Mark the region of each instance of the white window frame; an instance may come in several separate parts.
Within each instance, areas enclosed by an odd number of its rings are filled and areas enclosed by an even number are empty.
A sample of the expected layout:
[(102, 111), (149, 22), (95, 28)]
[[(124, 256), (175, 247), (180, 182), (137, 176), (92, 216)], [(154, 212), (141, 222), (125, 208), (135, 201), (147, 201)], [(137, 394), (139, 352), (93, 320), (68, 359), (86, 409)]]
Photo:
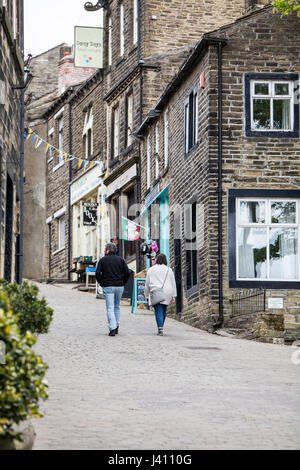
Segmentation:
[[(268, 132), (272, 131), (279, 132), (292, 132), (294, 129), (294, 110), (293, 87), (293, 81), (289, 80), (278, 80), (274, 79), (270, 80), (260, 79), (252, 79), (250, 85), (250, 102), (251, 124), (251, 131)], [(274, 128), (273, 111), (273, 101), (277, 99), (284, 100), (290, 100), (290, 128), (286, 129), (280, 129)], [(254, 121), (253, 110), (253, 105), (254, 99), (270, 99), (270, 128), (259, 128), (255, 127)], [(275, 84), (289, 84), (289, 95), (275, 95)], [(255, 84), (268, 84), (269, 88), (269, 95), (264, 95), (261, 94), (257, 95), (255, 93)]]
[(133, 137), (131, 134), (133, 131), (133, 92), (130, 92), (127, 96), (127, 130), (126, 128), (127, 136), (127, 146), (129, 146), (131, 145), (133, 141)]
[[(84, 154), (83, 158), (85, 157), (88, 159), (93, 153), (93, 110), (91, 106), (86, 112), (85, 114), (85, 118), (82, 136), (82, 137), (84, 143), (84, 136), (85, 138), (85, 143)], [(91, 151), (90, 155), (88, 152), (88, 147), (89, 147), (88, 143), (88, 139), (89, 131), (91, 131)]]
[(125, 18), (125, 9), (123, 1), (121, 4), (120, 2), (120, 55), (121, 57), (124, 56), (125, 48), (125, 36), (124, 32), (125, 24), (124, 22)]
[(133, 0), (133, 44), (135, 45), (138, 41), (138, 0)]
[(58, 163), (59, 165), (63, 160), (63, 144), (64, 146), (63, 135), (64, 127), (63, 116), (61, 116), (57, 119), (58, 131), (58, 148), (59, 152)]
[(108, 20), (108, 66), (111, 66), (112, 64), (112, 20), (111, 15)]
[(169, 163), (169, 110), (167, 109), (164, 114), (164, 167), (167, 168)]
[(151, 185), (151, 136), (152, 135), (148, 134), (147, 139), (147, 189), (150, 189)]
[(155, 128), (155, 179), (157, 180), (159, 177), (159, 169), (160, 171), (159, 164), (159, 122), (157, 122)]
[[(236, 281), (243, 281), (264, 282), (268, 281), (281, 282), (300, 282), (300, 199), (296, 199), (275, 197), (266, 198), (254, 197), (241, 197), (236, 199), (236, 274)], [(270, 255), (269, 232), (270, 228), (293, 228), (297, 229), (298, 236), (297, 251), (298, 255), (297, 260), (298, 275), (297, 279), (281, 278), (272, 278), (269, 276), (270, 266)], [(239, 264), (238, 241), (239, 228), (266, 228), (267, 232), (266, 239), (266, 252), (267, 274), (267, 278), (243, 278), (239, 276)], [(296, 202), (296, 223), (294, 224), (289, 223), (285, 224), (275, 223), (271, 223), (271, 202)], [(241, 201), (245, 202), (249, 201), (254, 202), (265, 202), (265, 223), (240, 223), (240, 213), (239, 209)]]
[(113, 134), (114, 138), (113, 143), (113, 159), (117, 158), (119, 156), (120, 126), (120, 105), (118, 102), (112, 109), (113, 129)]
[[(58, 218), (58, 251), (65, 249), (65, 237), (66, 223), (66, 219), (65, 214)], [(61, 238), (61, 228), (62, 220), (64, 223), (64, 236), (62, 240)]]

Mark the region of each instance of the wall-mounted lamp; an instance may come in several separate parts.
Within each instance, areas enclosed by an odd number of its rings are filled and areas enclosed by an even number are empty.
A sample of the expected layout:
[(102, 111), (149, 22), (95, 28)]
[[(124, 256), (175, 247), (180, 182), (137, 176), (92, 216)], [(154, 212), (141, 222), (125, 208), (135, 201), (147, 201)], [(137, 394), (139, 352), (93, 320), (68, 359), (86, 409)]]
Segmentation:
[(88, 11), (96, 11), (102, 8), (107, 10), (110, 11), (109, 0), (98, 0), (96, 4), (94, 6), (92, 2), (86, 2), (84, 5), (84, 9)]

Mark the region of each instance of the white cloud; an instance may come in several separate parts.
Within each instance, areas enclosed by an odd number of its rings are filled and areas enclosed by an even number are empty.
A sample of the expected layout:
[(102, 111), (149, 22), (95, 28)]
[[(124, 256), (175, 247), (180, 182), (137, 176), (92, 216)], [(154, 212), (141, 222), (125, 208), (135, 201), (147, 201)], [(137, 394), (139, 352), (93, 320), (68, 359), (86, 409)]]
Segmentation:
[[(49, 1), (33, 0), (25, 0), (25, 59), (28, 53), (37, 55), (62, 43), (66, 43), (72, 45), (74, 41), (74, 26), (102, 26), (102, 9), (95, 12), (87, 12), (84, 8), (85, 0), (53, 0)], [(97, 2), (92, 0), (94, 4)]]

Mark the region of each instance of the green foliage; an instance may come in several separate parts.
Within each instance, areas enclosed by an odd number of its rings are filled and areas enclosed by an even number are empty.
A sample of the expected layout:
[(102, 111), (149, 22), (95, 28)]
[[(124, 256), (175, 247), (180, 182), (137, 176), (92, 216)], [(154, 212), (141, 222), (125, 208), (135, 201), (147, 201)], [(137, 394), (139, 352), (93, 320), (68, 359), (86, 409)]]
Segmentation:
[(280, 13), (282, 18), (284, 16), (291, 15), (295, 10), (297, 13), (298, 17), (300, 17), (300, 7), (299, 0), (275, 0), (271, 3), (274, 7), (274, 12)]
[(38, 410), (38, 400), (47, 398), (47, 385), (44, 378), (47, 366), (42, 360), (31, 348), (36, 343), (36, 337), (28, 331), (23, 337), (20, 333), (15, 316), (10, 308), (8, 299), (4, 293), (0, 291), (0, 340), (5, 348), (5, 363), (0, 365), (0, 439), (21, 439), (20, 435), (15, 433), (12, 426), (21, 422), (31, 417), (42, 417)]
[(53, 316), (53, 311), (47, 304), (45, 298), (39, 299), (38, 296), (39, 291), (37, 286), (31, 285), (24, 281), (21, 285), (8, 283), (6, 281), (2, 281), (2, 289), (9, 299), (10, 306), (14, 313), (17, 317), (17, 321), (21, 334), (24, 334), (28, 331), (39, 334), (48, 332)]

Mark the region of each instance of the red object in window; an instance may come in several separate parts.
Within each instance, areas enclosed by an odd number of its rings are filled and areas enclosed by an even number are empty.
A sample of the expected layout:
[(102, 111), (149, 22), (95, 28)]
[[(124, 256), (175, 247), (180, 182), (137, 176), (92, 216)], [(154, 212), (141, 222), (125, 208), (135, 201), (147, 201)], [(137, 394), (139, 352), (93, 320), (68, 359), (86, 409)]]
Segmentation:
[(200, 76), (200, 87), (203, 88), (204, 88), (204, 73), (202, 72)]

